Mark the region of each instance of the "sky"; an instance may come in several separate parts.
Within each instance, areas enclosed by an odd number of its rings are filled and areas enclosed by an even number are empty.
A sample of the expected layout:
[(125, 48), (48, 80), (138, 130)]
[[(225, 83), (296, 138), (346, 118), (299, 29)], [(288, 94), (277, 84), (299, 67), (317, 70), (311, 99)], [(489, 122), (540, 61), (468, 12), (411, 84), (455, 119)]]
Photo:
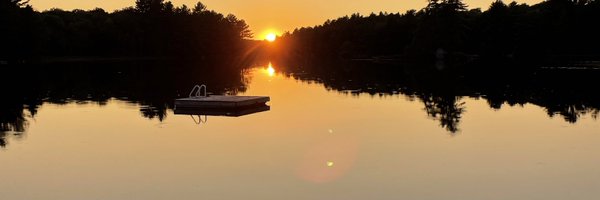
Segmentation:
[[(225, 14), (233, 14), (240, 18), (245, 20), (250, 26), (254, 34), (256, 39), (262, 39), (269, 33), (273, 33), (280, 34), (286, 31), (292, 31), (296, 28), (316, 25), (321, 24), (328, 19), (333, 19), (355, 13), (359, 13), (367, 15), (373, 12), (378, 13), (381, 11), (390, 13), (403, 12), (412, 9), (422, 9), (426, 4), (427, 0), (298, 0), (294, 1), (272, 0), (201, 0), (209, 9)], [(80, 9), (86, 10), (96, 8), (101, 8), (110, 11), (135, 5), (135, 0), (31, 0), (30, 3), (34, 8), (40, 11), (46, 10), (52, 8), (60, 8), (65, 10)], [(471, 8), (481, 8), (485, 10), (490, 5), (493, 0), (465, 0), (464, 2)], [(191, 8), (199, 0), (170, 0), (177, 6), (184, 4)], [(519, 3), (535, 4), (542, 0), (520, 0)]]

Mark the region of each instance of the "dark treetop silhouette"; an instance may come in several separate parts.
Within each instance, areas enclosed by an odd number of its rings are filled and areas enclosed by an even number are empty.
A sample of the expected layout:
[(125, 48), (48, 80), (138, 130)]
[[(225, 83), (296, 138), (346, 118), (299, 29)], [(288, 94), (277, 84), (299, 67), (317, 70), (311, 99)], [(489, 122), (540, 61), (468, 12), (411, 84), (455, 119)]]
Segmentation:
[(499, 0), (492, 3), (486, 11), (475, 9), (468, 10), (466, 5), (459, 0), (429, 0), (428, 6), (418, 11), (410, 10), (403, 14), (385, 13), (373, 14), (366, 16), (355, 14), (328, 21), (322, 25), (297, 29), (290, 33), (284, 34), (278, 41), (278, 47), (273, 53), (276, 57), (288, 59), (314, 60), (326, 57), (339, 59), (378, 58), (392, 58), (398, 60), (404, 60), (418, 58), (435, 58), (439, 49), (447, 53), (446, 60), (481, 57), (480, 58), (534, 60), (550, 56), (568, 57), (586, 55), (600, 55), (600, 37), (600, 29), (596, 28), (598, 19), (600, 19), (600, 0), (550, 0), (531, 6), (514, 2), (507, 4)]
[(41, 12), (35, 11), (23, 0), (1, 0), (0, 5), (0, 43), (0, 60), (8, 61), (36, 58), (40, 56), (165, 56), (189, 57), (207, 59), (233, 56), (241, 53), (245, 44), (243, 40), (252, 37), (249, 27), (244, 21), (231, 14), (226, 16), (210, 10), (203, 4), (199, 2), (191, 9), (184, 5), (180, 7), (174, 7), (172, 3), (161, 0), (137, 0), (135, 9), (131, 7), (108, 13), (101, 9), (64, 11), (59, 9), (54, 9)]

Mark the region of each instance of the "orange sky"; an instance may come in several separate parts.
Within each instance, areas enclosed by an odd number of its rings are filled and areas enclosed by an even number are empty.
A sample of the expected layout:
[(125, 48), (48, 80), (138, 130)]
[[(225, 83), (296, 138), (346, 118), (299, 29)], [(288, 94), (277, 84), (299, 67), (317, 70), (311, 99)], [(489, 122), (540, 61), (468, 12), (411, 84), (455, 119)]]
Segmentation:
[[(326, 20), (358, 12), (362, 14), (367, 14), (380, 11), (389, 12), (403, 12), (409, 9), (420, 9), (426, 5), (426, 0), (351, 0), (298, 0), (294, 1), (272, 0), (202, 0), (203, 3), (207, 5), (209, 9), (225, 14), (231, 13), (247, 21), (254, 33), (256, 38), (262, 39), (269, 32), (273, 32), (280, 33), (286, 31), (290, 31), (297, 27), (310, 26), (321, 24)], [(90, 9), (99, 7), (109, 11), (134, 5), (135, 0), (31, 0), (30, 4), (38, 10), (44, 10), (55, 7), (69, 10), (77, 8), (84, 9)], [(493, 0), (464, 0), (472, 8), (487, 8)], [(176, 5), (185, 4), (192, 7), (199, 0), (170, 0)], [(522, 0), (518, 2), (533, 4), (542, 0)]]

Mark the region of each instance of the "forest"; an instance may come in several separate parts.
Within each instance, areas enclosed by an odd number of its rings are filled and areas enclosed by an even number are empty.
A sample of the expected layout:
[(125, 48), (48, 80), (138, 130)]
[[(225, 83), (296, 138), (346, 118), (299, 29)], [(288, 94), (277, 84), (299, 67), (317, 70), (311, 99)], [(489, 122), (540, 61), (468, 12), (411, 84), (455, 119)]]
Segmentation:
[[(600, 55), (600, 30), (596, 28), (600, 13), (600, 0), (548, 0), (535, 5), (520, 4), (516, 2), (506, 3), (500, 0), (495, 1), (484, 11), (478, 8), (472, 10), (460, 0), (428, 0), (428, 6), (419, 10), (410, 10), (404, 13), (374, 13), (364, 16), (358, 13), (327, 21), (321, 25), (300, 28), (282, 35), (275, 44), (264, 46), (270, 59), (288, 61), (338, 59), (381, 59), (403, 60), (409, 59), (431, 60), (443, 54), (447, 59), (470, 60), (474, 58), (536, 60), (549, 56), (580, 59)], [(192, 7), (184, 5), (177, 7), (165, 0), (136, 0), (134, 6), (109, 13), (101, 9), (64, 11), (59, 9), (36, 11), (24, 0), (3, 0), (0, 4), (0, 62), (15, 61), (43, 57), (70, 56), (189, 57), (200, 60), (209, 58), (222, 59), (246, 53), (254, 48), (258, 42), (252, 42), (253, 35), (245, 21), (233, 15), (224, 15), (208, 9), (201, 1)]]
[(176, 8), (171, 1), (157, 0), (135, 0), (135, 7), (129, 7), (109, 13), (99, 8), (91, 10), (77, 10), (67, 11), (59, 9), (53, 9), (40, 12), (33, 9), (25, 0), (1, 0), (0, 7), (0, 61), (9, 62), (14, 62), (37, 58), (41, 56), (49, 57), (64, 56), (94, 56), (159, 57), (192, 57), (196, 59), (218, 59), (238, 54), (244, 49), (244, 40), (252, 37), (252, 33), (245, 21), (231, 14), (224, 15), (208, 9), (206, 5), (199, 2), (191, 8), (184, 5)]
[(423, 60), (430, 60), (445, 55), (446, 59), (465, 59), (476, 58), (532, 60), (549, 57), (561, 57), (571, 59), (600, 55), (600, 30), (597, 26), (600, 15), (600, 0), (548, 0), (535, 5), (520, 4), (516, 2), (508, 3), (498, 0), (492, 3), (487, 10), (477, 9), (468, 9), (468, 5), (459, 0), (428, 0), (428, 5), (420, 10), (410, 10), (404, 13), (373, 13), (366, 16), (355, 14), (328, 21), (319, 26), (299, 28), (282, 36), (278, 40), (277, 49), (270, 53), (284, 60), (363, 59), (396, 59), (417, 58)]

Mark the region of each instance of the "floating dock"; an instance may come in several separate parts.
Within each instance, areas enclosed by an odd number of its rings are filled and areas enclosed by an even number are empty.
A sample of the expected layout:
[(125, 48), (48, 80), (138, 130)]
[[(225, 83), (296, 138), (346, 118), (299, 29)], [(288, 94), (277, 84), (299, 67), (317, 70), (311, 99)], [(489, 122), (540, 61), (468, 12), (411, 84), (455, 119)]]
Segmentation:
[(271, 100), (269, 96), (240, 96), (218, 95), (208, 95), (205, 85), (196, 85), (190, 93), (188, 98), (175, 99), (175, 114), (201, 115), (222, 116), (234, 116), (234, 117), (246, 115), (254, 113), (267, 111), (271, 108), (265, 103)]
[(175, 101), (175, 108), (178, 109), (234, 109), (248, 107), (265, 105), (266, 102), (270, 101), (270, 97), (264, 96), (237, 96), (215, 95), (203, 97), (193, 97), (177, 99)]
[(264, 105), (259, 106), (253, 106), (240, 108), (230, 109), (223, 109), (205, 108), (183, 109), (175, 109), (174, 112), (175, 115), (188, 115), (211, 116), (219, 116), (234, 117), (238, 117), (258, 113), (268, 111), (270, 110), (270, 106)]

